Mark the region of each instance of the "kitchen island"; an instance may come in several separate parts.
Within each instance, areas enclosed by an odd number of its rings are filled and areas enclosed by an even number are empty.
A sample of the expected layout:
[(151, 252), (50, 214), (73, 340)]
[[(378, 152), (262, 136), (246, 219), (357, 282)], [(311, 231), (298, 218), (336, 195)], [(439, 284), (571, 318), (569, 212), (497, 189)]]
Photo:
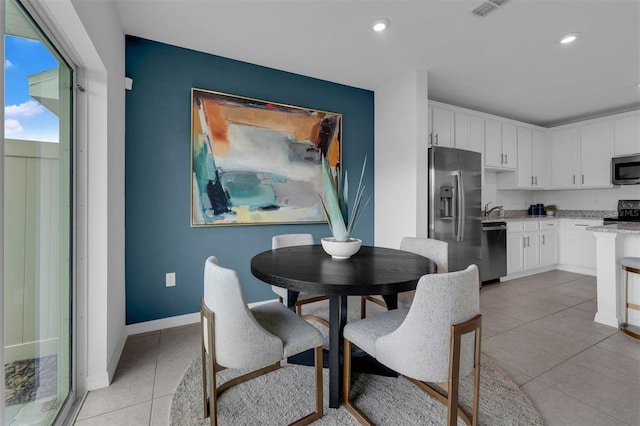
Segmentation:
[[(640, 223), (619, 222), (614, 224), (590, 227), (586, 229), (593, 231), (596, 241), (597, 311), (594, 319), (596, 322), (617, 328), (624, 320), (624, 274), (621, 268), (620, 260), (624, 257), (640, 257)], [(640, 304), (640, 278), (635, 274), (629, 274), (629, 301), (636, 304)], [(629, 311), (628, 323), (640, 327), (640, 316), (637, 311)]]

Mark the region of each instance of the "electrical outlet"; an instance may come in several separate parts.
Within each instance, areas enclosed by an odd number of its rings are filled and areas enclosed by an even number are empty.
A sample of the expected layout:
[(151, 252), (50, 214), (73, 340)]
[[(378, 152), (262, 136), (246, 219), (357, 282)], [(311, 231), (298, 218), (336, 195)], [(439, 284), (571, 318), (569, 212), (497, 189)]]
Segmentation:
[(165, 281), (166, 287), (172, 287), (176, 285), (176, 276), (175, 272), (170, 272), (172, 273), (166, 273), (166, 276)]

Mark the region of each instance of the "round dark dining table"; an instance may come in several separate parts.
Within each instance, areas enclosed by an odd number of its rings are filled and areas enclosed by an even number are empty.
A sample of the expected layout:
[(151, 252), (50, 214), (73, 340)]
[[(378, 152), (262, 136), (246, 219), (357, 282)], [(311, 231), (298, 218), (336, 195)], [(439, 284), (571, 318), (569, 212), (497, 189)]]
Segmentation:
[(347, 296), (360, 295), (382, 295), (389, 310), (397, 308), (397, 294), (415, 289), (418, 281), (423, 275), (437, 272), (437, 266), (432, 260), (410, 252), (380, 247), (362, 246), (358, 253), (346, 260), (336, 260), (324, 252), (321, 245), (305, 245), (288, 247), (265, 251), (254, 256), (251, 261), (251, 273), (263, 282), (288, 289), (287, 305), (293, 309), (299, 292), (329, 295), (329, 382), (330, 408), (338, 408), (341, 402), (342, 376), (341, 359), (343, 344), (343, 331), (347, 318)]

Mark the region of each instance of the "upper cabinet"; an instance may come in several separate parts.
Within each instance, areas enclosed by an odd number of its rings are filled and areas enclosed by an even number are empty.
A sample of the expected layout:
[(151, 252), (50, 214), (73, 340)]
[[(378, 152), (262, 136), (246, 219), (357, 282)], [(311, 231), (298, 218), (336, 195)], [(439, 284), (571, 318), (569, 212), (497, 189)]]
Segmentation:
[(497, 189), (523, 189), (532, 190), (553, 189), (612, 188), (610, 172), (612, 156), (640, 154), (640, 111), (628, 112), (547, 129), (533, 125), (437, 102), (429, 101), (429, 146), (446, 146), (483, 153), (483, 180), (486, 170), (497, 174), (496, 181)]
[(573, 127), (564, 129), (551, 131), (550, 140), (551, 188), (577, 188), (579, 184), (575, 177), (579, 174), (578, 149), (578, 131), (577, 127)]
[(611, 186), (611, 137), (611, 126), (609, 121), (582, 126), (580, 128), (580, 158), (581, 162), (580, 179), (580, 186), (584, 188), (594, 188), (607, 187)]
[(634, 112), (632, 115), (622, 116), (613, 120), (614, 155), (617, 156), (636, 154), (640, 153), (640, 112)]
[(429, 110), (430, 125), (429, 144), (431, 146), (435, 146), (454, 147), (454, 113), (448, 110), (435, 107), (430, 107)]
[(507, 169), (516, 169), (516, 153), (517, 133), (516, 126), (508, 123), (502, 123), (496, 120), (486, 119), (485, 122), (485, 166), (490, 168)]
[(454, 144), (456, 148), (478, 152), (482, 153), (484, 142), (484, 119), (457, 112), (455, 114), (455, 142)]
[(454, 110), (455, 106), (450, 109), (439, 105), (429, 107), (429, 146), (436, 146), (453, 147), (482, 153), (484, 142), (484, 119)]
[(544, 189), (546, 185), (546, 175), (545, 171), (546, 155), (546, 141), (545, 132), (538, 130), (533, 130), (529, 128), (517, 127), (517, 178), (516, 187), (524, 189)]
[(570, 188), (602, 188), (611, 186), (610, 171), (611, 147), (611, 125), (609, 121), (579, 125), (575, 125), (556, 130), (551, 130), (550, 158), (551, 168), (551, 187), (555, 189)]

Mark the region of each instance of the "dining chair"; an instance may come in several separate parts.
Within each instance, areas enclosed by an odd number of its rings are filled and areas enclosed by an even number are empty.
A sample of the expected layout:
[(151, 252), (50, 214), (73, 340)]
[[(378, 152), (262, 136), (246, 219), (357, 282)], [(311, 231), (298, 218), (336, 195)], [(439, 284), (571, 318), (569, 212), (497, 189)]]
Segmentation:
[[(437, 264), (437, 273), (444, 273), (448, 272), (448, 243), (440, 240), (430, 238), (410, 237), (405, 237), (401, 239), (400, 250), (411, 252), (429, 258)], [(366, 318), (366, 302), (369, 301), (386, 308), (385, 301), (378, 296), (369, 295), (361, 297), (361, 318)], [(412, 295), (409, 295), (409, 301)]]
[[(411, 382), (448, 407), (447, 425), (456, 425), (458, 415), (469, 425), (477, 426), (478, 416), (481, 329), (481, 319), (479, 303), (479, 277), (477, 265), (470, 265), (466, 270), (449, 273), (424, 275), (418, 283), (414, 300), (409, 309), (397, 309), (347, 324), (344, 329), (344, 358), (343, 403), (361, 424), (371, 424), (370, 420), (350, 401), (351, 375), (351, 345), (355, 345), (372, 356), (380, 363), (404, 376)], [(471, 415), (467, 414), (458, 404), (459, 380), (474, 371), (473, 399)]]
[[(312, 234), (280, 234), (272, 237), (272, 249), (276, 249), (285, 247), (305, 245), (314, 245), (314, 238)], [(295, 305), (296, 309), (296, 313), (305, 319), (315, 321), (329, 327), (329, 322), (323, 318), (312, 315), (302, 315), (302, 305), (330, 299), (325, 295), (318, 295), (302, 292), (299, 294)], [(277, 294), (280, 302), (287, 305), (287, 290), (288, 289), (276, 286), (272, 286), (272, 291)]]
[[(291, 424), (304, 425), (319, 419), (323, 416), (322, 335), (318, 330), (280, 303), (274, 302), (259, 305), (250, 309), (246, 304), (238, 276), (236, 271), (221, 267), (216, 257), (212, 256), (205, 261), (204, 278), (204, 296), (201, 302), (201, 325), (202, 381), (204, 417), (210, 417), (210, 425), (217, 425), (217, 399), (223, 392), (236, 385), (278, 369), (282, 359), (314, 348), (315, 356), (315, 411)], [(217, 386), (215, 373), (225, 369), (249, 369), (254, 370)], [(290, 386), (298, 386), (294, 382)]]

